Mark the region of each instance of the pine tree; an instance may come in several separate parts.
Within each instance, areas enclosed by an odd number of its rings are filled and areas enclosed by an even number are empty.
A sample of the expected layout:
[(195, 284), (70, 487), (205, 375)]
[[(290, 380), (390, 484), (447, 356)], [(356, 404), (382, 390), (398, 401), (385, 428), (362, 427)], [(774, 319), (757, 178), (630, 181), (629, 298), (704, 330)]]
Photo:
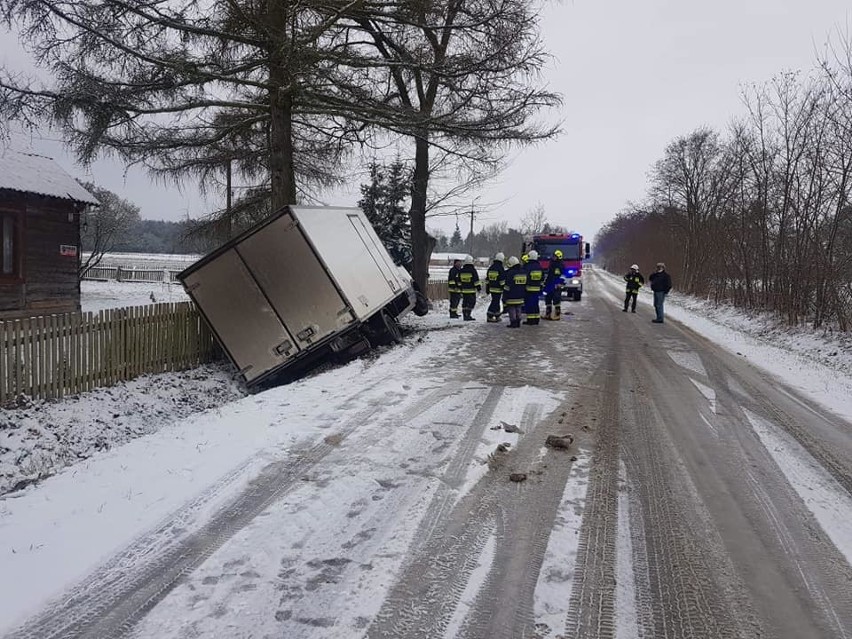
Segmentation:
[(406, 203), (411, 187), (411, 172), (404, 162), (398, 158), (388, 166), (373, 162), (370, 166), (370, 183), (361, 185), (362, 197), (358, 204), (372, 224), (383, 243), (397, 264), (408, 267), (412, 261), (410, 223)]
[(449, 247), (451, 252), (458, 252), (462, 251), (463, 247), (463, 239), (461, 235), (459, 226), (457, 220), (454, 232), (451, 238), (449, 243)]

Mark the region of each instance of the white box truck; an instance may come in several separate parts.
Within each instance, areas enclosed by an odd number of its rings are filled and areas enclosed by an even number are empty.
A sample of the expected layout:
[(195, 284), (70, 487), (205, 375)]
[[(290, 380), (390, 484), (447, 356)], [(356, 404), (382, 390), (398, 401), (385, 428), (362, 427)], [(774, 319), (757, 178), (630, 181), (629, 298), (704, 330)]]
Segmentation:
[(283, 378), (333, 354), (354, 357), (373, 346), (401, 339), (397, 319), (417, 307), (418, 314), (426, 313), (425, 300), (419, 299), (408, 271), (395, 264), (361, 209), (300, 206), (286, 207), (209, 254), (177, 275), (247, 386), (252, 387)]

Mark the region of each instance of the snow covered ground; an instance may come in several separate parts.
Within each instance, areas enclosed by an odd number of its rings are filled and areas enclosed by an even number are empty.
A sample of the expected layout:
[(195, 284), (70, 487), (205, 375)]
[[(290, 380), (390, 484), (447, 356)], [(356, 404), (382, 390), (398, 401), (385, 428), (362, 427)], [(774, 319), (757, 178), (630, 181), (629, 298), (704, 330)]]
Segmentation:
[(86, 312), (96, 312), (107, 309), (163, 303), (190, 301), (180, 284), (150, 283), (82, 280), (81, 285), (81, 311)]
[[(489, 453), (498, 441), (516, 446), (520, 438), (505, 429), (529, 416), (531, 403), (546, 415), (564, 398), (561, 392), (523, 385), (541, 354), (530, 349), (523, 364), (530, 367), (515, 379), (500, 379), (491, 390), (458, 377), (447, 382), (447, 372), (463, 371), (473, 352), (492, 353), (493, 341), (467, 345), (479, 322), (468, 324), (448, 320), (444, 301), (428, 317), (406, 319), (409, 334), (404, 344), (259, 395), (243, 397), (224, 369), (205, 368), (181, 375), (154, 376), (73, 399), (0, 412), (0, 471), (8, 486), (45, 468), (51, 473), (79, 457), (86, 458), (42, 482), (0, 498), (0, 635), (109, 561), (133, 569), (175, 544), (186, 543), (239, 495), (271, 485), (274, 507), (258, 502), (259, 513), (221, 548), (212, 546), (208, 555), (137, 627), (135, 636), (268, 636), (280, 630), (267, 614), (286, 599), (293, 610), (320, 610), (325, 602), (342, 602), (330, 627), (327, 617), (295, 618), (318, 637), (341, 637), (340, 628), (363, 628), (376, 614), (414, 539), (431, 499), (446, 490), (446, 509), (458, 505), (487, 470)], [(673, 294), (667, 303), (667, 314), (852, 420), (850, 358), (841, 344), (806, 330), (780, 330), (777, 325)], [(565, 615), (564, 584), (571, 579), (571, 567), (559, 563), (577, 554), (576, 539), (591, 462), (583, 451), (560, 502), (558, 523), (543, 554), (543, 578), (536, 586), (535, 619), (556, 628)], [(484, 527), (474, 568), (449, 627), (460, 628), (497, 556), (496, 529)], [(835, 530), (848, 506), (807, 493), (807, 486), (835, 486), (810, 466), (788, 465), (792, 480), (804, 499), (815, 503)], [(474, 422), (493, 393), (493, 410), (481, 419), (482, 433), (468, 441), (472, 465), (458, 470), (458, 484), (446, 485), (444, 471), (460, 441), (460, 427)], [(162, 286), (90, 282), (84, 296), (120, 306)], [(626, 496), (618, 497), (617, 565), (619, 577), (632, 574), (630, 538), (623, 535), (635, 520)], [(640, 601), (620, 579), (617, 637), (633, 637)], [(602, 283), (594, 294), (620, 305), (623, 285), (618, 278), (598, 271), (589, 276)], [(766, 427), (758, 433), (785, 458), (803, 458), (794, 446)], [(702, 373), (701, 358), (679, 354), (678, 366)], [(566, 329), (592, 307), (583, 300), (561, 326)], [(342, 574), (357, 574), (353, 591), (338, 592)], [(87, 581), (84, 590), (109, 592), (111, 584)], [(289, 623), (290, 608), (282, 607), (274, 622)], [(289, 583), (309, 584), (305, 591), (280, 591)], [(405, 519), (388, 524), (388, 512), (406, 512)], [(846, 550), (852, 542), (846, 533), (834, 542)], [(695, 385), (713, 407), (712, 389)], [(580, 357), (580, 346), (564, 351)]]
[[(355, 509), (365, 493), (383, 489), (383, 480), (402, 453), (434, 445), (436, 437), (413, 417), (431, 406), (429, 395), (438, 385), (428, 374), (433, 359), (469, 328), (437, 314), (422, 320), (412, 319), (411, 328), (417, 330), (404, 345), (304, 379), (276, 390), (236, 400), (224, 373), (211, 385), (204, 370), (195, 373), (203, 384), (187, 384), (193, 377), (165, 375), (90, 394), (85, 397), (19, 411), (6, 411), (3, 418), (20, 423), (14, 431), (44, 428), (53, 419), (64, 422), (61, 436), (82, 429), (81, 439), (96, 439), (104, 427), (96, 422), (127, 423), (128, 439), (134, 428), (159, 434), (139, 438), (69, 468), (35, 486), (0, 499), (0, 551), (4, 560), (0, 578), (0, 635), (132, 541), (143, 530), (157, 530), (158, 521), (172, 522), (179, 508), (189, 534), (249, 484), (265, 468), (301, 450), (307, 453), (319, 438), (322, 447), (335, 447), (357, 427), (364, 455), (378, 443), (371, 440), (389, 429), (403, 429), (409, 434), (388, 449), (372, 449), (357, 473), (341, 462), (338, 476), (304, 476), (305, 484), (335, 482), (343, 499), (351, 499)], [(218, 394), (231, 394), (230, 401), (182, 419), (162, 407), (185, 395), (213, 397), (218, 384)], [(280, 514), (268, 524), (279, 527), (301, 510), (301, 499), (313, 499), (314, 491), (284, 502)], [(411, 423), (390, 424), (379, 419), (385, 406), (411, 405)], [(150, 391), (158, 383), (172, 388), (179, 397), (157, 397)], [(456, 410), (477, 394), (471, 389), (449, 410)], [(426, 371), (410, 381), (402, 372), (418, 367)], [(411, 535), (417, 519), (393, 535)], [(150, 544), (160, 548), (163, 534), (155, 532)], [(134, 403), (147, 395), (150, 401), (146, 409)], [(425, 495), (418, 490), (410, 497), (421, 501)], [(98, 450), (93, 440), (86, 456)], [(282, 539), (292, 542), (299, 537), (286, 535)], [(105, 400), (115, 394), (116, 403)]]

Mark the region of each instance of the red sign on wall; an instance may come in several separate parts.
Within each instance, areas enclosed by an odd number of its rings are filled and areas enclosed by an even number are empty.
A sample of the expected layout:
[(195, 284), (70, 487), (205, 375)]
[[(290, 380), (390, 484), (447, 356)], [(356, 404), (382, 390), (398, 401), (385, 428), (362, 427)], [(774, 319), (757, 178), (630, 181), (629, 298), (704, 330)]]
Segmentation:
[(60, 256), (77, 257), (77, 246), (71, 245), (60, 245)]

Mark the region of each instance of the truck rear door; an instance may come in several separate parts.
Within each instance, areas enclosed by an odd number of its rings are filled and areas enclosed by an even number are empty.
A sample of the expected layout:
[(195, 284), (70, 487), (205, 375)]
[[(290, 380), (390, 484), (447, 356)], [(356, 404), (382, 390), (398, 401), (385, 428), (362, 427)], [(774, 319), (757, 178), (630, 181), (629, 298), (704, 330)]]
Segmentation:
[(260, 289), (234, 247), (186, 276), (184, 285), (215, 331), (220, 342), (225, 346), (247, 383), (285, 362), (298, 352), (295, 339), (291, 336), (264, 294)]
[(333, 281), (316, 255), (291, 215), (286, 213), (239, 243), (237, 249), (280, 319), (294, 337), (299, 348), (303, 349), (353, 322), (354, 318), (346, 301), (342, 298)]

